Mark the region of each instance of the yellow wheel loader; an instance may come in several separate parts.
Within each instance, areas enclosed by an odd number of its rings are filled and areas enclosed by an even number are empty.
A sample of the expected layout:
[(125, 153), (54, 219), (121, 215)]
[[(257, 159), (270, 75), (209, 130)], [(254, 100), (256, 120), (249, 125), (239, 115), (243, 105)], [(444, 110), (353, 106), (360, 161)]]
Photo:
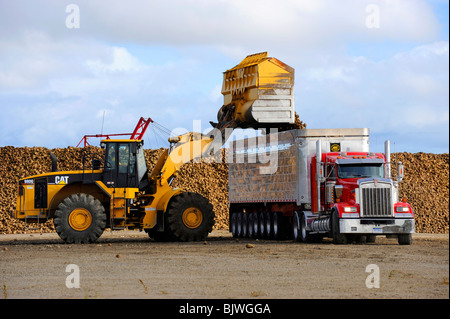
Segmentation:
[(106, 138), (101, 144), (105, 151), (104, 159), (92, 158), (90, 167), (85, 167), (79, 171), (58, 172), (56, 158), (52, 155), (52, 172), (20, 179), (15, 217), (26, 222), (42, 222), (53, 218), (56, 231), (66, 243), (90, 243), (98, 239), (107, 227), (113, 230), (126, 228), (144, 230), (155, 240), (169, 240), (188, 241), (203, 240), (212, 229), (214, 222), (213, 208), (207, 199), (199, 194), (171, 188), (170, 184), (181, 165), (206, 154), (221, 152), (226, 129), (243, 128), (266, 128), (279, 127), (285, 129), (294, 128), (295, 122), (294, 97), (294, 69), (264, 52), (248, 56), (238, 65), (224, 73), (222, 93), (224, 97), (224, 104), (218, 113), (218, 123), (211, 123), (214, 128), (207, 136), (197, 133), (189, 133), (170, 139), (171, 148), (163, 153), (151, 172), (147, 171), (143, 148), (142, 134), (136, 135), (138, 129), (149, 124), (141, 119), (131, 139), (122, 140)]
[(67, 243), (90, 243), (96, 241), (107, 227), (113, 230), (128, 228), (145, 230), (155, 240), (196, 241), (205, 239), (212, 230), (214, 219), (213, 207), (206, 198), (199, 194), (171, 188), (170, 183), (182, 165), (199, 156), (208, 148), (213, 139), (197, 134), (190, 133), (170, 140), (175, 144), (160, 157), (152, 172), (148, 173), (143, 150), (143, 140), (102, 140), (102, 146), (105, 150), (105, 159), (92, 158), (90, 166), (78, 171), (58, 172), (56, 156), (52, 155), (52, 172), (29, 177), (19, 180), (19, 190), (15, 217), (28, 222), (42, 222), (53, 218), (56, 232)]

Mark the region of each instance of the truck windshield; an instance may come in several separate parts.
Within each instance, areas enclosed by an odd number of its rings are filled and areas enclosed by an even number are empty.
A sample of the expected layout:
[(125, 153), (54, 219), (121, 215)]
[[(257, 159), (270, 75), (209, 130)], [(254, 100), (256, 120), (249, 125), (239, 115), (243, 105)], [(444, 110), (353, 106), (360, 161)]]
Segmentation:
[(366, 178), (371, 177), (384, 178), (384, 169), (382, 164), (342, 164), (338, 166), (338, 174), (339, 178), (347, 179), (348, 178)]

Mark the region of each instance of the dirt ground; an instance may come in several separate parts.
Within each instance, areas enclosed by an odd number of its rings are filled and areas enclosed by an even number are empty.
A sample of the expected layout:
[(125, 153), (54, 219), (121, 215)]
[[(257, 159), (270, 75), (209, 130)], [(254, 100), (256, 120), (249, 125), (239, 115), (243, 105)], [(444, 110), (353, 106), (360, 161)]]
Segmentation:
[[(106, 231), (94, 245), (65, 245), (55, 233), (43, 234), (0, 235), (0, 283), (2, 287), (0, 298), (15, 299), (113, 299), (117, 298), (190, 299), (318, 299), (356, 298), (383, 299), (401, 298), (440, 299), (449, 298), (449, 234), (414, 234), (412, 246), (400, 246), (394, 238), (377, 237), (376, 243), (367, 244), (335, 245), (326, 239), (320, 244), (305, 244), (288, 241), (253, 240), (236, 240), (226, 231), (214, 231), (205, 242), (177, 243), (162, 243), (150, 241), (144, 232), (130, 231)], [(69, 288), (79, 282), (79, 288)], [(375, 286), (379, 277), (379, 289)]]

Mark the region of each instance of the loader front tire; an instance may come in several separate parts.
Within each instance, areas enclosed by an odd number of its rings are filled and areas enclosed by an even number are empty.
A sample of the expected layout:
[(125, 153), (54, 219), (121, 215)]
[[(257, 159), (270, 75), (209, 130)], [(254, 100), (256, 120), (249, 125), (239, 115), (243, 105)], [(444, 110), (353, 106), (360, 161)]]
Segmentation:
[(188, 241), (197, 241), (204, 240), (212, 230), (215, 216), (213, 211), (213, 207), (206, 198), (199, 194), (191, 192), (184, 192), (172, 198), (165, 213), (165, 231), (170, 236), (171, 240), (187, 242)]
[(105, 210), (101, 202), (91, 195), (80, 193), (70, 195), (59, 204), (55, 213), (54, 222), (55, 230), (63, 241), (67, 243), (83, 244), (95, 242), (102, 234), (106, 225), (106, 217)]

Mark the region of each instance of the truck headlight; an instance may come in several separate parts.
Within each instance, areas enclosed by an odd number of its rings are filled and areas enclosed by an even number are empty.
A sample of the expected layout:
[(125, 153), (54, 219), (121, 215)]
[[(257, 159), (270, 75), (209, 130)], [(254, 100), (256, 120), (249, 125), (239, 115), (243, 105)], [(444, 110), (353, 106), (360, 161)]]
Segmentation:
[(348, 206), (343, 208), (342, 218), (357, 218), (359, 217), (359, 213), (357, 211), (357, 207), (352, 206)]
[(357, 212), (357, 208), (355, 207), (344, 207), (344, 212), (349, 213), (353, 213)]
[(397, 206), (395, 209), (395, 217), (400, 218), (413, 218), (413, 213), (409, 207), (407, 206)]

